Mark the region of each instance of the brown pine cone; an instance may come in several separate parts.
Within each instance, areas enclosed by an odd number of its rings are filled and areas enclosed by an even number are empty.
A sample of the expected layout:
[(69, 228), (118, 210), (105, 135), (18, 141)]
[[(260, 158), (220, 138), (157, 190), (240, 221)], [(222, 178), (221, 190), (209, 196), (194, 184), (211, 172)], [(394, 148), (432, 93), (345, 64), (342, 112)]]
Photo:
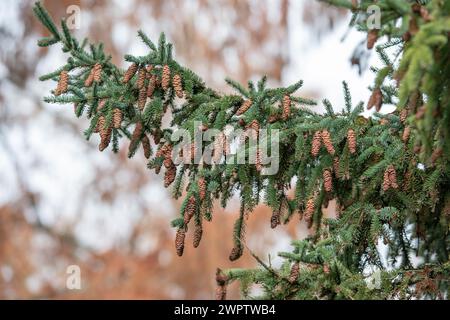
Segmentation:
[(57, 96), (63, 93), (67, 92), (68, 86), (69, 76), (67, 71), (66, 70), (62, 70), (64, 71), (61, 71), (58, 84), (54, 94)]
[(325, 191), (330, 192), (332, 191), (332, 177), (331, 172), (327, 169), (325, 169), (323, 173), (324, 185)]
[(391, 164), (388, 168), (389, 179), (391, 187), (395, 189), (399, 188), (398, 187), (396, 175), (396, 171), (394, 166), (392, 165)]
[(243, 252), (243, 251), (242, 247), (233, 247), (231, 252), (229, 256), (229, 260), (232, 261), (234, 261), (238, 259), (242, 256)]
[(339, 178), (340, 174), (339, 173), (339, 168), (340, 166), (339, 159), (338, 157), (334, 157), (333, 162), (333, 170), (336, 177)]
[(136, 85), (139, 90), (143, 89), (145, 85), (145, 82), (147, 73), (145, 68), (140, 68), (138, 72), (138, 76), (137, 78)]
[(322, 135), (320, 131), (316, 131), (314, 134), (312, 142), (311, 153), (315, 158), (319, 153), (321, 147), (322, 141)]
[(144, 108), (147, 100), (147, 90), (145, 88), (141, 88), (139, 91), (138, 100), (138, 106), (139, 110), (143, 111)]
[(298, 262), (296, 262), (292, 265), (289, 277), (289, 281), (290, 283), (294, 283), (298, 281), (299, 274), (300, 268), (300, 263)]
[(128, 83), (130, 79), (134, 76), (138, 69), (138, 65), (135, 63), (131, 64), (125, 73), (123, 77), (122, 83)]
[(386, 169), (383, 176), (383, 182), (382, 187), (384, 192), (385, 191), (389, 190), (390, 186), (389, 171), (390, 170)]
[(99, 150), (102, 151), (106, 148), (107, 148), (110, 142), (112, 132), (112, 128), (111, 127), (105, 128), (106, 121), (104, 117), (100, 116), (97, 124), (99, 129), (99, 132), (101, 140), (99, 147)]
[(183, 98), (183, 93), (182, 80), (180, 75), (178, 74), (176, 74), (173, 78), (173, 83), (172, 81), (173, 87), (178, 98)]
[(382, 99), (383, 97), (382, 92), (380, 88), (375, 88), (377, 89), (374, 89), (370, 97), (368, 102), (367, 109), (370, 110), (374, 105), (375, 107), (375, 109), (378, 113), (381, 109), (382, 103)]
[(440, 147), (436, 149), (435, 149), (432, 154), (431, 156), (431, 160), (432, 164), (436, 164), (434, 163), (441, 157), (443, 153), (443, 149)]
[(141, 141), (144, 152), (144, 156), (148, 159), (150, 158), (151, 154), (151, 146), (150, 141), (147, 135), (144, 134)]
[(400, 115), (400, 121), (403, 123), (405, 123), (406, 119), (408, 115), (408, 109), (405, 108), (401, 110)]
[(353, 154), (356, 152), (356, 135), (353, 129), (349, 129), (347, 133), (347, 138), (349, 151), (352, 155)]
[(175, 244), (176, 252), (178, 256), (183, 256), (185, 237), (185, 228), (179, 228), (177, 231), (175, 240)]
[(130, 158), (131, 156), (136, 149), (138, 145), (139, 141), (140, 142), (143, 131), (143, 126), (141, 122), (137, 122), (131, 137), (129, 148), (129, 154)]
[(93, 75), (93, 81), (98, 82), (102, 81), (101, 80), (102, 65), (100, 63), (96, 63), (94, 66), (92, 71)]
[(323, 143), (329, 154), (334, 155), (335, 151), (335, 150), (332, 143), (330, 134), (328, 130), (323, 130), (321, 134)]
[(151, 97), (153, 94), (156, 88), (157, 82), (157, 77), (156, 75), (152, 75), (148, 84), (147, 89), (147, 97)]
[(377, 41), (378, 37), (378, 31), (377, 29), (374, 29), (370, 30), (367, 36), (367, 49), (369, 49), (369, 50), (373, 48), (376, 41)]
[(176, 167), (173, 163), (172, 166), (167, 169), (164, 176), (164, 187), (166, 188), (170, 186), (173, 182), (175, 180), (176, 174)]
[(123, 116), (122, 112), (119, 108), (115, 108), (113, 111), (113, 126), (115, 129), (119, 129), (121, 127), (122, 119), (123, 121)]
[(170, 68), (167, 64), (163, 66), (162, 75), (161, 85), (162, 87), (165, 91), (168, 90), (170, 83), (170, 75), (171, 73)]
[(250, 98), (249, 100), (245, 100), (239, 108), (236, 113), (237, 116), (241, 115), (247, 111), (251, 106), (252, 105), (252, 101)]
[(186, 227), (194, 215), (196, 211), (196, 200), (195, 196), (192, 195), (189, 199), (187, 204), (186, 205), (184, 213), (184, 223)]
[(85, 80), (84, 85), (85, 87), (89, 87), (92, 86), (92, 85), (94, 81), (94, 77), (95, 73), (94, 72), (94, 68), (92, 68), (89, 73), (88, 77)]
[(304, 214), (305, 219), (308, 223), (311, 222), (313, 214), (314, 214), (315, 210), (315, 196), (313, 196), (307, 200), (306, 208)]
[(408, 126), (407, 125), (404, 129), (402, 136), (402, 141), (405, 143), (407, 143), (409, 139), (411, 131), (410, 127)]
[(274, 210), (272, 211), (271, 222), (271, 228), (273, 229), (280, 225), (280, 218), (281, 212), (278, 210)]
[(204, 200), (204, 199), (206, 196), (207, 186), (206, 181), (204, 177), (200, 177), (198, 180), (198, 182), (199, 196), (200, 200)]
[(283, 97), (282, 106), (282, 120), (287, 120), (290, 115), (290, 112), (291, 100), (288, 94)]
[(195, 226), (194, 234), (193, 239), (193, 247), (196, 248), (199, 246), (202, 236), (203, 232), (202, 228), (202, 224), (200, 223), (196, 223)]

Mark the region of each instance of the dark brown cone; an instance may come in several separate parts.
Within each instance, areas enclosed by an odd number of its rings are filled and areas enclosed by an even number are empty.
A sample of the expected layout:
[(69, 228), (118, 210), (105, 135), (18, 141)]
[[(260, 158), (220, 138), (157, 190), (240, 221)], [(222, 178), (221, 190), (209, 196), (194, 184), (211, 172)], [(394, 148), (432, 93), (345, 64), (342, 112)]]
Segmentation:
[(178, 256), (183, 256), (185, 237), (185, 228), (179, 228), (177, 231), (175, 240), (175, 244), (176, 252)]
[(99, 129), (99, 133), (101, 138), (101, 141), (99, 146), (99, 150), (102, 151), (109, 145), (111, 137), (112, 129), (111, 127), (106, 128), (104, 127), (106, 122), (105, 118), (102, 115), (99, 119), (97, 124)]
[(307, 200), (306, 208), (304, 214), (305, 219), (308, 223), (311, 222), (313, 214), (314, 214), (315, 210), (315, 198), (314, 196)]
[(296, 262), (292, 265), (289, 277), (289, 281), (290, 283), (294, 283), (298, 281), (299, 273), (300, 269), (300, 265), (299, 262)]
[(245, 100), (237, 111), (236, 114), (237, 116), (241, 115), (247, 111), (251, 106), (252, 105), (252, 101), (250, 98), (249, 100)]
[(58, 84), (54, 94), (57, 96), (63, 93), (67, 92), (68, 86), (69, 76), (67, 71), (66, 70), (62, 70), (64, 71), (61, 71)]
[(143, 131), (143, 126), (141, 122), (137, 122), (130, 141), (129, 149), (129, 153), (130, 155), (133, 150), (136, 150), (137, 146), (141, 138)]
[(156, 88), (157, 82), (157, 77), (156, 75), (152, 75), (148, 84), (147, 91), (147, 97), (151, 97), (153, 94)]
[(290, 99), (289, 95), (285, 95), (283, 98), (282, 105), (282, 120), (286, 120), (289, 118), (290, 114), (291, 99)]
[(337, 178), (339, 178), (340, 174), (339, 173), (339, 165), (340, 167), (339, 159), (338, 157), (334, 157), (333, 162), (333, 167), (334, 173)]
[(151, 146), (150, 141), (147, 135), (144, 134), (144, 135), (141, 141), (144, 152), (144, 154), (145, 158), (149, 159), (151, 155)]
[(319, 153), (321, 147), (322, 141), (322, 135), (320, 131), (316, 131), (314, 134), (312, 142), (311, 153), (315, 158)]
[(201, 223), (196, 223), (195, 226), (194, 234), (193, 239), (193, 247), (196, 248), (199, 246), (200, 242), (202, 237), (203, 231)]
[(224, 274), (220, 268), (217, 268), (216, 271), (216, 283), (218, 286), (222, 286), (227, 284), (228, 279), (229, 280), (228, 276)]
[(170, 69), (168, 65), (164, 65), (162, 72), (162, 76), (161, 85), (164, 90), (168, 90), (170, 83)]
[(175, 180), (176, 174), (176, 166), (172, 164), (172, 166), (168, 168), (167, 169), (164, 176), (164, 187), (166, 188), (170, 186), (173, 182)]
[(227, 288), (225, 285), (221, 285), (223, 286), (218, 286), (216, 289), (216, 300), (226, 300)]
[(192, 195), (189, 199), (187, 204), (186, 205), (184, 213), (184, 223), (186, 227), (194, 215), (196, 210), (196, 200), (195, 196)]
[(377, 41), (378, 37), (378, 31), (377, 29), (373, 29), (369, 31), (367, 37), (367, 49), (369, 49), (369, 50), (373, 48), (376, 41)]
[(274, 210), (273, 212), (272, 210), (271, 223), (271, 228), (273, 229), (280, 225), (280, 218), (281, 212), (278, 210)]
[(242, 247), (233, 247), (231, 252), (229, 256), (229, 260), (232, 261), (234, 261), (238, 259), (242, 256), (243, 252)]
[(383, 182), (382, 187), (384, 192), (385, 191), (389, 190), (390, 186), (389, 173), (388, 169), (386, 169), (383, 176)]
[(94, 81), (94, 68), (92, 68), (89, 74), (84, 83), (85, 88), (86, 87), (88, 87), (92, 86), (92, 85)]
[(113, 126), (115, 129), (119, 129), (121, 126), (122, 121), (123, 119), (123, 115), (121, 110), (117, 108), (116, 107), (113, 111)]
[(323, 175), (324, 183), (324, 187), (325, 191), (330, 192), (332, 191), (332, 177), (331, 173), (327, 168), (325, 171), (324, 169)]
[(93, 81), (98, 82), (102, 81), (101, 80), (102, 65), (100, 63), (96, 63), (94, 66), (92, 71), (93, 75)]
[(153, 132), (153, 139), (155, 144), (157, 145), (159, 144), (162, 137), (162, 131), (159, 129), (155, 129)]
[(147, 73), (145, 68), (140, 68), (138, 72), (138, 77), (136, 83), (137, 87), (139, 90), (143, 89), (145, 85), (146, 75)]
[(392, 188), (397, 189), (398, 187), (396, 175), (396, 171), (393, 165), (390, 165), (388, 168), (388, 173), (390, 185)]
[(434, 150), (431, 156), (431, 160), (432, 164), (436, 164), (434, 163), (441, 157), (443, 153), (443, 149), (442, 148), (438, 148)]
[(410, 127), (408, 126), (407, 125), (404, 129), (402, 136), (402, 141), (405, 143), (407, 143), (409, 139), (411, 131)]
[(175, 94), (176, 94), (178, 98), (183, 98), (183, 94), (182, 81), (181, 76), (178, 74), (176, 74), (173, 78), (173, 82), (172, 82), (174, 90), (175, 90)]
[(123, 77), (122, 83), (128, 83), (129, 81), (135, 74), (137, 72), (138, 66), (136, 63), (131, 64), (125, 73)]
[(356, 152), (356, 135), (353, 129), (349, 129), (347, 133), (347, 138), (349, 151), (352, 155), (353, 154)]
[(141, 112), (144, 108), (147, 100), (147, 90), (144, 88), (143, 88), (139, 90), (138, 101), (138, 107)]
[(200, 200), (204, 200), (204, 199), (206, 196), (207, 187), (205, 178), (204, 177), (200, 177), (198, 180), (198, 182), (199, 196)]
[(323, 143), (329, 154), (334, 155), (335, 151), (335, 150), (332, 143), (331, 138), (329, 131), (325, 130), (323, 130), (321, 134)]
[(369, 99), (367, 107), (368, 110), (375, 106), (376, 111), (378, 112), (381, 110), (382, 102), (382, 98), (383, 98), (381, 89), (379, 88), (375, 88), (377, 89), (374, 89)]

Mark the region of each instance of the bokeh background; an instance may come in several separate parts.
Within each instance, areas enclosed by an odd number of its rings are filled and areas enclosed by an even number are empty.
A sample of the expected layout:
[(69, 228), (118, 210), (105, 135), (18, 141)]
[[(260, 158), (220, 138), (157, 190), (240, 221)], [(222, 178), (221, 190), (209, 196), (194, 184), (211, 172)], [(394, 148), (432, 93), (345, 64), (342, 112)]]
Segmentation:
[[(170, 191), (163, 188), (162, 178), (146, 170), (146, 160), (140, 155), (128, 160), (124, 144), (117, 155), (109, 151), (98, 153), (96, 137), (89, 142), (84, 139), (83, 130), (88, 127), (87, 121), (75, 118), (72, 107), (46, 104), (41, 99), (56, 85), (51, 82), (39, 82), (38, 77), (61, 66), (67, 58), (57, 45), (47, 49), (37, 47), (36, 40), (46, 33), (33, 16), (31, 8), (35, 1), (1, 0), (0, 8), (0, 299), (30, 298), (87, 299), (210, 299), (214, 297), (216, 267), (255, 267), (257, 262), (247, 252), (237, 262), (229, 262), (228, 256), (232, 246), (232, 226), (237, 214), (238, 202), (232, 201), (225, 210), (216, 205), (213, 222), (208, 224), (200, 248), (187, 247), (182, 258), (177, 257), (174, 248), (174, 231), (168, 223), (178, 212), (180, 203), (171, 199)], [(174, 45), (176, 59), (202, 76), (209, 85), (217, 90), (228, 91), (223, 78), (229, 76), (243, 83), (267, 74), (271, 85), (287, 85), (301, 78), (306, 82), (300, 94), (315, 99), (329, 98), (339, 111), (343, 104), (341, 81), (348, 80), (354, 101), (367, 100), (372, 76), (366, 65), (375, 59), (364, 49), (365, 40), (361, 34), (347, 29), (349, 18), (347, 13), (310, 0), (100, 0), (47, 0), (43, 2), (54, 18), (68, 16), (67, 7), (77, 4), (81, 10), (81, 27), (73, 32), (78, 36), (104, 42), (106, 51), (111, 53), (115, 63), (125, 67), (122, 57), (125, 53), (145, 54), (146, 48), (135, 35), (140, 27), (155, 41), (162, 30)], [(295, 221), (274, 230), (270, 229), (270, 211), (261, 205), (251, 214), (247, 231), (247, 246), (261, 258), (277, 265), (277, 251), (288, 250), (291, 239), (303, 237), (309, 232), (302, 223)], [(66, 267), (76, 264), (81, 268), (81, 290), (67, 290), (66, 285)], [(228, 298), (239, 298), (239, 286), (232, 285)]]

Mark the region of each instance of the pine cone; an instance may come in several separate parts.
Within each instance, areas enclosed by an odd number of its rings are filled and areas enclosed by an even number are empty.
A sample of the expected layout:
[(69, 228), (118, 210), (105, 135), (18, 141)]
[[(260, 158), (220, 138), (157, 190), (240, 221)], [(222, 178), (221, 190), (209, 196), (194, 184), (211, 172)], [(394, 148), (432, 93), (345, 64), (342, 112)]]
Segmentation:
[(85, 87), (89, 87), (92, 86), (92, 85), (94, 81), (94, 68), (92, 68), (88, 76), (85, 80), (84, 85)]
[(170, 83), (170, 69), (168, 65), (166, 65), (168, 64), (164, 65), (162, 72), (162, 76), (161, 85), (162, 87), (165, 91), (168, 90)]
[(100, 116), (97, 124), (99, 129), (99, 132), (101, 140), (99, 147), (99, 150), (102, 151), (106, 148), (107, 148), (110, 142), (111, 137), (112, 129), (111, 127), (105, 128), (105, 125), (106, 121), (104, 117)]
[(119, 129), (121, 126), (122, 121), (123, 119), (123, 115), (121, 110), (117, 108), (116, 107), (113, 111), (113, 126), (115, 129)]
[(408, 126), (407, 125), (404, 129), (402, 136), (402, 141), (405, 143), (407, 143), (409, 139), (411, 131), (410, 127)]
[(135, 63), (131, 64), (125, 73), (123, 77), (122, 83), (128, 83), (130, 79), (134, 76), (138, 68), (138, 65)]
[(391, 164), (388, 168), (388, 174), (390, 185), (392, 188), (397, 189), (398, 187), (396, 175), (396, 171), (394, 166), (392, 165)]
[(280, 218), (281, 212), (278, 210), (274, 210), (272, 211), (271, 222), (271, 228), (273, 229), (280, 225)]
[(184, 213), (184, 223), (186, 227), (194, 215), (196, 210), (196, 200), (195, 196), (192, 195), (189, 199), (187, 204), (186, 205)]
[(144, 156), (148, 159), (150, 158), (151, 154), (151, 146), (150, 141), (147, 135), (144, 134), (141, 141), (144, 152)]
[(143, 89), (145, 85), (146, 75), (147, 73), (145, 68), (140, 68), (138, 72), (138, 77), (136, 83), (137, 87), (139, 90)]
[(408, 109), (405, 108), (401, 110), (400, 115), (400, 121), (403, 123), (405, 123), (406, 119), (408, 115)]
[(236, 114), (237, 116), (241, 115), (247, 111), (251, 106), (252, 105), (252, 101), (250, 98), (249, 100), (245, 100), (237, 111)]
[(319, 153), (321, 147), (322, 139), (322, 135), (320, 131), (316, 131), (314, 134), (312, 142), (311, 153), (316, 158)]
[(64, 71), (61, 71), (58, 84), (54, 94), (57, 96), (63, 93), (67, 92), (68, 86), (69, 76), (67, 71), (66, 70), (62, 70)]
[(292, 265), (289, 277), (289, 281), (290, 283), (294, 283), (298, 281), (299, 274), (300, 268), (300, 263), (298, 262), (296, 262)]
[(389, 172), (388, 169), (386, 169), (383, 176), (383, 182), (382, 187), (384, 192), (385, 191), (389, 190), (390, 186)]
[(147, 100), (147, 90), (145, 88), (141, 88), (139, 91), (138, 100), (138, 106), (139, 110), (143, 111), (144, 108)]
[(282, 114), (282, 120), (287, 120), (290, 115), (290, 112), (291, 100), (288, 94), (283, 97), (282, 106), (283, 107)]
[(439, 159), (442, 155), (443, 153), (443, 149), (439, 147), (440, 148), (435, 149), (432, 154), (431, 157), (431, 161), (433, 165), (434, 165), (438, 158)]
[(162, 137), (162, 131), (159, 129), (155, 129), (153, 132), (153, 139), (155, 144), (157, 145), (159, 144)]
[(311, 222), (313, 214), (314, 214), (315, 210), (315, 196), (314, 196), (307, 200), (306, 208), (304, 214), (305, 219), (308, 223)]
[(206, 181), (204, 177), (200, 177), (198, 180), (198, 182), (199, 196), (200, 200), (204, 200), (204, 199), (206, 196), (207, 186)]
[(178, 256), (183, 256), (185, 237), (185, 228), (179, 228), (177, 231), (175, 240), (175, 244), (176, 252)]
[(356, 135), (353, 129), (349, 129), (347, 133), (347, 138), (349, 151), (352, 155), (353, 154), (356, 152)]
[(164, 187), (166, 188), (170, 186), (173, 182), (175, 180), (176, 174), (176, 167), (177, 166), (173, 165), (167, 169), (164, 176)]
[(100, 63), (96, 63), (93, 68), (92, 70), (93, 76), (93, 81), (97, 82), (97, 83), (101, 81), (101, 79), (102, 65)]
[(193, 247), (196, 248), (199, 246), (202, 236), (203, 231), (202, 228), (202, 224), (200, 223), (196, 223), (195, 226), (194, 234), (193, 239)]
[(339, 170), (340, 165), (339, 160), (339, 158), (338, 157), (334, 157), (333, 162), (333, 168), (335, 176), (338, 178), (340, 177)]
[(181, 76), (178, 74), (176, 74), (173, 78), (173, 83), (172, 81), (173, 87), (178, 98), (183, 98), (183, 94), (182, 81)]
[(242, 256), (243, 252), (243, 251), (242, 247), (233, 247), (231, 252), (229, 256), (229, 260), (232, 261), (234, 261), (238, 259)]
[(367, 49), (369, 49), (369, 50), (373, 48), (376, 41), (377, 41), (378, 37), (378, 31), (377, 29), (374, 29), (370, 30), (367, 36)]
[(141, 138), (143, 131), (143, 126), (141, 122), (137, 122), (131, 138), (129, 148), (129, 152), (128, 156), (131, 157), (138, 146), (138, 144), (141, 140)]
[(381, 109), (382, 103), (382, 99), (383, 97), (382, 92), (380, 88), (375, 88), (377, 89), (374, 89), (370, 97), (368, 102), (367, 109), (370, 110), (374, 105), (376, 110), (378, 113)]
[(329, 132), (327, 130), (323, 130), (321, 134), (323, 143), (329, 154), (334, 155), (335, 151), (335, 150), (331, 141), (331, 137)]
[(323, 173), (324, 185), (325, 191), (330, 192), (332, 191), (332, 177), (331, 173), (327, 168)]
[(153, 94), (156, 88), (157, 82), (157, 77), (156, 75), (152, 75), (148, 84), (147, 91), (147, 97), (149, 97), (150, 98)]

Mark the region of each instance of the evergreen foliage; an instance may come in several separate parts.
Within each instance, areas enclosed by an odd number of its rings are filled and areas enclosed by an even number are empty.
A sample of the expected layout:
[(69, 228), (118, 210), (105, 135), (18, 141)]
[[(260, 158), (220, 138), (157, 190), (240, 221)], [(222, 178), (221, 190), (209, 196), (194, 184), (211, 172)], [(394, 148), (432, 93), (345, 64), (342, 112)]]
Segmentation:
[[(200, 77), (174, 60), (173, 48), (162, 33), (156, 45), (141, 30), (137, 33), (149, 49), (149, 54), (142, 56), (125, 55), (131, 67), (124, 71), (114, 65), (101, 44), (80, 43), (71, 35), (63, 20), (59, 30), (39, 2), (34, 7), (35, 14), (52, 35), (39, 41), (40, 47), (60, 43), (69, 56), (66, 65), (39, 79), (58, 82), (57, 90), (44, 101), (62, 104), (74, 104), (76, 117), (86, 116), (91, 122), (85, 133), (87, 140), (97, 131), (101, 136), (100, 150), (105, 149), (113, 139), (112, 151), (117, 152), (120, 138), (130, 139), (129, 156), (131, 157), (142, 148), (149, 159), (148, 167), (158, 173), (165, 166), (165, 185), (172, 185), (174, 198), (185, 195), (180, 214), (171, 224), (178, 229), (177, 252), (183, 253), (185, 232), (195, 232), (198, 246), (203, 220), (212, 221), (214, 199), (225, 205), (234, 193), (241, 198), (241, 209), (233, 231), (234, 247), (230, 255), (231, 261), (239, 258), (245, 247), (245, 223), (255, 206), (262, 202), (272, 209), (271, 227), (288, 222), (296, 217), (305, 219), (314, 231), (307, 239), (293, 241), (293, 252), (278, 253), (286, 261), (278, 270), (258, 259), (261, 266), (256, 269), (231, 269), (218, 272), (218, 284), (223, 294), (227, 283), (241, 281), (243, 297), (250, 297), (252, 283), (263, 287), (263, 298), (280, 299), (371, 299), (448, 298), (450, 267), (449, 257), (450, 243), (450, 85), (450, 0), (411, 1), (407, 0), (326, 0), (331, 4), (350, 9), (353, 14), (351, 25), (368, 34), (368, 48), (374, 46), (384, 66), (372, 69), (376, 74), (368, 107), (376, 106), (376, 112), (369, 118), (362, 116), (363, 103), (353, 105), (348, 84), (343, 84), (345, 103), (340, 112), (327, 100), (322, 100), (326, 113), (318, 114), (305, 107), (316, 102), (295, 95), (302, 85), (302, 80), (287, 87), (267, 88), (265, 76), (257, 83), (249, 81), (247, 87), (230, 79), (225, 80), (235, 90), (235, 94), (222, 94), (208, 87)], [(258, 164), (219, 163), (215, 164), (175, 164), (171, 157), (179, 142), (169, 140), (175, 128), (186, 128), (194, 137), (199, 121), (203, 128), (223, 130), (227, 127), (236, 129), (256, 126), (280, 131), (280, 168), (275, 175), (262, 175)], [(381, 30), (369, 30), (366, 24), (368, 17), (367, 8), (375, 3), (381, 10)], [(321, 211), (333, 199), (336, 203), (338, 218), (325, 219)], [(225, 136), (217, 136), (203, 148), (223, 146)], [(170, 127), (162, 128), (162, 117), (169, 112), (173, 115)], [(369, 274), (380, 276), (380, 284), (374, 287), (367, 283)], [(380, 110), (386, 104), (396, 105), (394, 113), (382, 114)], [(287, 192), (293, 185), (295, 197), (288, 197)], [(149, 151), (148, 136), (152, 136), (154, 143)]]

